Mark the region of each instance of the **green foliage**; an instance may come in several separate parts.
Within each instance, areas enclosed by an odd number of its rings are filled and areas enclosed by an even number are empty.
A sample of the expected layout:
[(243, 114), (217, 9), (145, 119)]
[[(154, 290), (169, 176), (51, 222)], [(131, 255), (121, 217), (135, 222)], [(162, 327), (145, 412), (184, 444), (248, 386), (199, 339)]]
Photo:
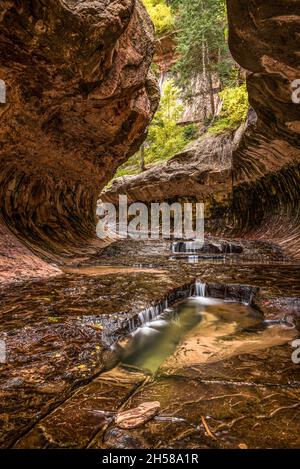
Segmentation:
[(129, 175), (134, 175), (139, 173), (136, 158), (132, 157), (132, 160), (131, 158), (123, 165), (119, 168), (118, 169), (116, 174), (115, 177), (121, 177)]
[(226, 131), (233, 130), (237, 128), (237, 125), (229, 118), (223, 118), (221, 117), (216, 119), (211, 127), (209, 127), (208, 132), (212, 134), (217, 134), (222, 133)]
[(150, 126), (145, 150), (145, 159), (146, 163), (150, 163), (167, 159), (185, 147), (187, 141), (184, 136), (184, 128), (177, 125), (177, 123), (181, 116), (183, 111), (183, 107), (179, 102), (179, 91), (177, 87), (175, 87), (173, 80), (168, 80), (164, 83), (162, 96), (159, 108)]
[(168, 3), (169, 4), (170, 4), (174, 12), (178, 11), (179, 8), (182, 3), (182, 0), (169, 0)]
[(189, 124), (183, 127), (183, 135), (185, 139), (185, 140), (190, 141), (194, 140), (198, 137), (199, 133), (199, 129), (197, 125), (195, 124)]
[[(180, 97), (179, 90), (175, 85), (173, 80), (167, 80), (164, 85), (160, 105), (149, 128), (148, 136), (144, 145), (144, 154), (146, 167), (168, 159), (180, 151), (186, 146), (188, 142), (196, 138), (198, 134), (198, 128), (195, 124), (190, 124), (186, 126), (181, 126), (177, 124), (181, 117), (183, 110), (179, 97)], [(133, 175), (140, 172), (140, 152), (138, 152), (119, 168), (114, 178), (128, 175)]]
[[(239, 70), (231, 57), (227, 43), (228, 30), (225, 0), (143, 0), (146, 7), (155, 25), (157, 34), (162, 35), (173, 29), (176, 16), (177, 36), (179, 59), (175, 67), (180, 84), (183, 85), (185, 99), (194, 94), (194, 90), (186, 86), (191, 83), (191, 77), (204, 72), (210, 85), (211, 95), (213, 91), (213, 78), (217, 72), (221, 80), (221, 87), (225, 87), (220, 94), (223, 100), (223, 109), (221, 114), (209, 128), (209, 132), (217, 133), (236, 128), (246, 117), (248, 109), (248, 97), (245, 85), (237, 86), (241, 83)], [(146, 167), (156, 164), (169, 158), (183, 149), (188, 142), (198, 137), (198, 127), (193, 124), (182, 126), (178, 125), (183, 112), (183, 107), (181, 103), (182, 93), (172, 79), (164, 83), (160, 106), (149, 128), (148, 136), (141, 150), (132, 157), (118, 169), (115, 177), (134, 175), (140, 172), (142, 153)], [(159, 76), (158, 67), (153, 64), (151, 69)]]
[(180, 80), (183, 84), (188, 81), (192, 75), (204, 72), (218, 72), (221, 79), (226, 83), (230, 71), (234, 64), (229, 51), (226, 37), (228, 31), (225, 0), (177, 0), (171, 3), (177, 7), (178, 14), (177, 21), (179, 31), (178, 36), (178, 50), (180, 58), (174, 69), (179, 73)]
[(156, 33), (160, 36), (168, 32), (173, 29), (175, 21), (171, 8), (167, 5), (165, 0), (142, 0), (148, 12), (155, 27)]
[(223, 100), (223, 114), (228, 117), (234, 122), (238, 124), (246, 119), (249, 106), (247, 89), (246, 84), (236, 87), (226, 88), (219, 94)]
[(241, 80), (239, 76), (240, 69), (238, 65), (234, 62), (231, 56), (222, 59), (216, 64), (215, 69), (218, 74), (219, 77), (221, 82), (221, 85), (225, 87), (228, 86), (236, 86), (239, 82), (240, 84)]
[(56, 323), (61, 321), (61, 318), (56, 316), (51, 316), (53, 317), (48, 317), (49, 322)]
[(209, 128), (209, 132), (214, 133), (219, 133), (225, 130), (237, 128), (246, 118), (247, 116), (249, 106), (247, 89), (246, 88), (246, 84), (242, 84), (244, 85), (233, 87), (227, 87), (219, 94), (223, 100), (223, 106), (220, 118), (215, 121), (213, 125)]

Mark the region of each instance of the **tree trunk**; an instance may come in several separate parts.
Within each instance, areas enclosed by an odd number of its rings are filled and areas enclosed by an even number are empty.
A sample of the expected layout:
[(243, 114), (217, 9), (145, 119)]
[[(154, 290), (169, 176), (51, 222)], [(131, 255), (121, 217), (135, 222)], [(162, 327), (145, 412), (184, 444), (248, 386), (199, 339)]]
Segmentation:
[(215, 105), (214, 96), (213, 81), (212, 74), (210, 71), (208, 74), (209, 90), (210, 98), (211, 108), (212, 116), (214, 119), (215, 115)]
[(209, 87), (210, 102), (211, 106), (212, 119), (214, 120), (215, 116), (215, 103), (214, 98), (213, 79), (210, 63), (209, 52), (207, 43), (206, 41), (205, 55), (206, 63), (207, 79)]
[(145, 171), (146, 167), (145, 169), (145, 146), (143, 143), (140, 149), (140, 169), (142, 172)]

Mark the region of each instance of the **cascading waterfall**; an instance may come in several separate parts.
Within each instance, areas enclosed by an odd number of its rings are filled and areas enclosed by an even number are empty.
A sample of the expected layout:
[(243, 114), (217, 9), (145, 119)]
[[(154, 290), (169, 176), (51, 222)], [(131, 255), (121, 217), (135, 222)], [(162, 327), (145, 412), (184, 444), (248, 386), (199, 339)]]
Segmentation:
[(126, 321), (123, 325), (130, 334), (132, 332), (139, 327), (143, 326), (163, 313), (170, 313), (174, 310), (169, 309), (169, 305), (174, 303), (175, 301), (187, 298), (191, 295), (191, 290), (194, 291), (194, 284), (192, 285), (188, 285), (182, 289), (177, 289), (170, 293), (168, 297), (160, 302), (154, 305), (152, 305), (141, 311), (135, 316)]
[[(252, 324), (262, 324), (263, 316), (260, 312), (250, 308), (251, 304), (259, 288), (248, 285), (223, 284), (204, 283), (197, 280), (191, 284), (186, 285), (183, 289), (174, 290), (163, 300), (146, 308), (125, 321), (122, 328), (122, 335), (116, 338), (110, 345), (121, 363), (137, 367), (154, 373), (169, 355), (170, 357), (182, 339), (188, 332), (197, 327), (203, 322), (219, 320), (224, 312), (228, 311), (228, 321), (234, 322), (231, 316), (236, 313), (239, 322), (247, 327)], [(246, 315), (236, 307), (236, 303), (244, 304), (249, 309)], [(126, 341), (121, 340), (125, 331), (127, 335)], [(215, 325), (212, 330), (215, 331)]]
[(151, 306), (142, 311), (138, 314), (140, 325), (143, 325), (149, 322), (163, 312), (164, 309), (168, 307), (168, 302), (166, 301), (165, 300), (164, 305), (160, 304), (153, 306)]
[(208, 253), (215, 254), (226, 254), (230, 255), (235, 254), (240, 254), (243, 252), (243, 248), (240, 243), (235, 242), (223, 241), (218, 242), (205, 240), (204, 244), (202, 240), (195, 240), (193, 241), (180, 241), (171, 243), (170, 247), (173, 254), (187, 254), (194, 255), (199, 253), (203, 253), (208, 254)]
[(249, 295), (249, 299), (248, 297), (244, 302), (244, 304), (249, 305), (251, 305), (254, 297), (255, 295), (253, 291), (251, 291)]
[[(222, 285), (214, 284), (207, 284), (196, 280), (195, 282), (186, 286), (185, 288), (176, 290), (170, 293), (168, 297), (157, 304), (149, 306), (132, 317), (123, 321), (117, 323), (116, 328), (118, 330), (111, 331), (107, 338), (107, 343), (115, 342), (119, 330), (126, 331), (131, 334), (135, 332), (138, 328), (148, 327), (148, 323), (157, 319), (168, 320), (176, 310), (168, 306), (174, 304), (176, 301), (186, 299), (190, 297), (208, 298), (215, 299), (219, 298), (223, 301), (228, 302), (233, 301), (245, 304), (250, 306), (259, 288), (246, 285), (234, 285), (229, 284), (224, 286), (222, 292)], [(175, 317), (171, 320), (175, 321)]]
[(186, 242), (184, 243), (185, 245), (185, 252), (191, 253), (195, 253), (196, 251), (196, 247), (197, 247), (195, 242)]
[(203, 249), (203, 243), (204, 242), (195, 240), (196, 241), (191, 241), (183, 242), (185, 241), (174, 242), (172, 243), (171, 248), (173, 253), (189, 253), (194, 254)]
[(149, 307), (143, 310), (139, 313), (137, 317), (135, 317), (131, 318), (128, 322), (128, 330), (129, 332), (133, 332), (137, 327), (139, 327), (143, 326), (151, 321), (157, 317), (165, 311), (168, 307), (168, 299), (165, 299), (165, 300), (155, 305)]
[(206, 296), (206, 284), (201, 282), (196, 281), (195, 283), (195, 287), (194, 292), (195, 290), (195, 296), (204, 297)]

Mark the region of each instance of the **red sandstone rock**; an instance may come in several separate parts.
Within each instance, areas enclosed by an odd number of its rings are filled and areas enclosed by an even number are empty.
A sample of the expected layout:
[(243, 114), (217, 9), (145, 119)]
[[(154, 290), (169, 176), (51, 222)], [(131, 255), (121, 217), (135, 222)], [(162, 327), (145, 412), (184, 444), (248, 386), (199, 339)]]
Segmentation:
[(0, 4), (0, 79), (5, 81), (7, 89), (7, 104), (0, 104), (1, 123), (0, 182), (1, 218), (11, 231), (41, 255), (52, 253), (66, 257), (89, 251), (97, 246), (95, 235), (95, 212), (98, 193), (111, 177), (118, 166), (135, 152), (145, 137), (147, 127), (156, 108), (158, 100), (157, 84), (149, 71), (153, 52), (153, 27), (141, 2), (133, 0), (85, 0), (78, 2), (72, 0), (26, 1), (9, 0)]
[(101, 194), (101, 200), (117, 204), (119, 194), (127, 194), (129, 202), (137, 201), (160, 201), (182, 197), (193, 197), (200, 201), (221, 193), (228, 195), (231, 189), (232, 182), (231, 178), (232, 152), (239, 139), (239, 133), (235, 136), (235, 132), (229, 132), (224, 135), (208, 135), (191, 144), (184, 150), (167, 161), (135, 176), (127, 176), (115, 179), (110, 188)]
[(56, 267), (46, 263), (35, 255), (18, 240), (13, 235), (6, 227), (0, 225), (0, 284), (6, 284), (29, 278), (35, 277), (39, 278), (44, 277), (48, 277), (58, 275), (61, 271)]

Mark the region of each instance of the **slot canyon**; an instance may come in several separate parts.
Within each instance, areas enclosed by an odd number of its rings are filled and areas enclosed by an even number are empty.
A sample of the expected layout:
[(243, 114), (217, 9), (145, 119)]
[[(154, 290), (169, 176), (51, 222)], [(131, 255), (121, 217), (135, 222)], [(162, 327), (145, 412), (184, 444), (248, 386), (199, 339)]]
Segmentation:
[[(207, 106), (222, 108), (221, 98), (206, 95), (185, 110), (185, 122), (176, 122), (176, 129), (185, 129), (186, 122), (197, 129), (198, 134), (169, 157), (147, 165), (140, 171), (115, 177), (117, 171), (149, 145), (150, 126), (155, 124), (163, 98), (162, 83), (181, 57), (176, 50), (176, 28), (158, 38), (142, 0), (3, 0), (0, 5), (0, 82), (5, 84), (5, 100), (0, 100), (0, 328), (0, 448), (23, 449), (135, 449), (300, 448), (300, 349), (300, 260), (300, 102), (293, 100), (293, 83), (300, 81), (300, 3), (296, 0), (227, 0), (228, 46), (240, 79), (246, 82), (249, 103), (246, 119), (233, 128), (214, 133), (208, 129), (218, 121), (217, 113), (207, 125)], [(118, 205), (120, 196), (126, 194), (129, 203), (180, 203), (204, 203), (204, 243), (187, 238), (132, 239), (116, 235), (102, 239), (97, 236), (97, 207), (102, 203)], [(167, 9), (178, 3), (162, 1)], [(212, 82), (219, 94), (219, 81)]]

